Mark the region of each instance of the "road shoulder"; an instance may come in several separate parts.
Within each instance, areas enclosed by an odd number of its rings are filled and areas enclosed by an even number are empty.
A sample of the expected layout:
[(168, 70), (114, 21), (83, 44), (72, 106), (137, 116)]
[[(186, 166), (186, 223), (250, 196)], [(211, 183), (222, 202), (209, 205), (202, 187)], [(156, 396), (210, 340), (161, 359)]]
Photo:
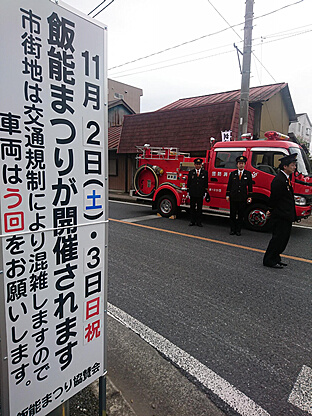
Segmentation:
[(122, 325), (112, 317), (108, 317), (108, 375), (113, 382), (121, 391), (126, 400), (130, 403), (137, 416), (153, 416), (157, 415), (178, 416), (182, 414), (201, 416), (201, 415), (220, 416), (225, 414), (210, 401), (209, 397), (167, 360), (163, 357), (152, 347), (131, 330)]

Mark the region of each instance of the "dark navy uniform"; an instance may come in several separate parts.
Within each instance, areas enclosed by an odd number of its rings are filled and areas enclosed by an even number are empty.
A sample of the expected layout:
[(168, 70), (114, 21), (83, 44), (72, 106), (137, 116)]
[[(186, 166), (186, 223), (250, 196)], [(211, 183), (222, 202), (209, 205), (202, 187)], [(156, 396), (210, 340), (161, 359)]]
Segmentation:
[[(285, 250), (290, 237), (292, 224), (296, 219), (296, 215), (293, 189), (291, 183), (284, 172), (280, 171), (271, 183), (271, 192), (268, 211), (271, 213), (272, 229), (272, 236), (263, 259), (263, 265), (269, 267), (279, 267), (287, 264), (282, 263), (280, 254)], [(295, 162), (296, 155), (289, 155), (281, 159), (281, 164)]]
[[(195, 225), (195, 223), (200, 226), (202, 226), (201, 221), (202, 212), (203, 200), (204, 195), (208, 192), (208, 173), (204, 168), (200, 167), (198, 176), (197, 173), (197, 169), (193, 169), (189, 172), (188, 177), (187, 186), (190, 197), (190, 207), (191, 221), (189, 225)], [(197, 163), (201, 165), (203, 161), (202, 159), (195, 159), (194, 161), (195, 165)]]
[[(243, 222), (244, 213), (247, 203), (247, 199), (252, 197), (252, 176), (250, 172), (244, 169), (240, 179), (239, 175), (239, 171), (237, 170), (230, 172), (226, 193), (226, 197), (230, 197), (230, 224), (231, 230), (230, 234), (236, 234), (240, 235)], [(236, 163), (241, 162), (246, 163), (247, 159), (245, 156), (241, 156), (236, 159)]]

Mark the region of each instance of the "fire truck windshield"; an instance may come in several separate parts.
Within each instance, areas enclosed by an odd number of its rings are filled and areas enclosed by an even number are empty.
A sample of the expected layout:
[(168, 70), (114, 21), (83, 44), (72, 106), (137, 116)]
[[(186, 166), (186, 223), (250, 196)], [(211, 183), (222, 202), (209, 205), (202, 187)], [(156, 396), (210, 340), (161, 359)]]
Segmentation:
[(294, 147), (289, 148), (289, 150), (291, 154), (297, 153), (297, 171), (302, 174), (306, 176), (312, 176), (312, 170), (307, 156), (303, 149)]

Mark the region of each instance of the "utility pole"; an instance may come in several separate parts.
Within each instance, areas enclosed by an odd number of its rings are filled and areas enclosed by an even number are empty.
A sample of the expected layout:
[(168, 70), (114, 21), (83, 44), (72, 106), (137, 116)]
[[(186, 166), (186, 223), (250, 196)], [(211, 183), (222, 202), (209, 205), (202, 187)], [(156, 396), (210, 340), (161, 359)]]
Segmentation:
[(242, 72), (241, 85), (240, 102), (239, 123), (238, 136), (238, 140), (241, 140), (241, 135), (247, 133), (248, 119), (249, 97), (250, 72), (252, 47), (253, 9), (254, 0), (246, 0), (245, 18), (244, 37), (243, 61)]

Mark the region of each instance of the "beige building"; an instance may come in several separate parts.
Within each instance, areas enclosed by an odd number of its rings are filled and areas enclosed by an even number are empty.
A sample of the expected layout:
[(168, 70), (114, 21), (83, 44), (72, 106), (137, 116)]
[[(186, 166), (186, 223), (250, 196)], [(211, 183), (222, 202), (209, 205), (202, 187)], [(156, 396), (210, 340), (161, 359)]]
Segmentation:
[(108, 101), (111, 102), (118, 100), (122, 100), (136, 113), (140, 113), (140, 97), (143, 96), (143, 91), (142, 89), (118, 82), (108, 78)]

